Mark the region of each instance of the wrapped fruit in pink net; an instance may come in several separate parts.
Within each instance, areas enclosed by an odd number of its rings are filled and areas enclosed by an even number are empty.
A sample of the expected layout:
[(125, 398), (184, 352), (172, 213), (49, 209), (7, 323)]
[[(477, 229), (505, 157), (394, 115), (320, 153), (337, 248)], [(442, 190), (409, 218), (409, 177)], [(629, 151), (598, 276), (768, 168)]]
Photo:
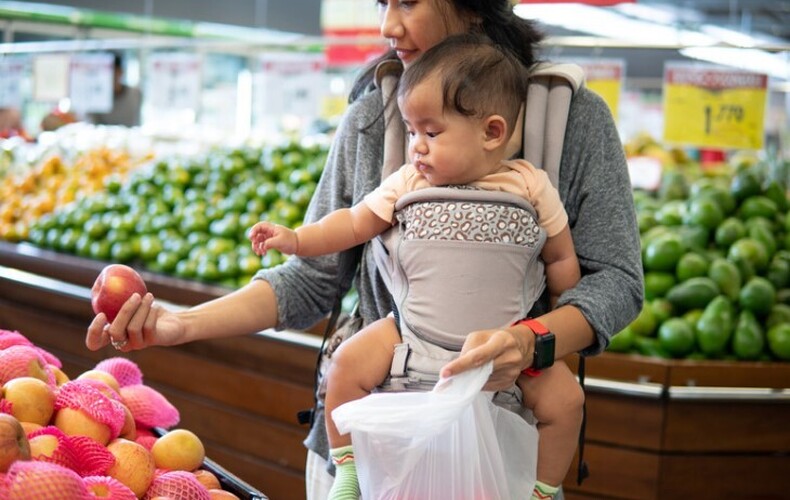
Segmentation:
[(33, 460), (56, 464), (76, 472), (78, 468), (78, 462), (77, 453), (71, 441), (66, 434), (56, 427), (52, 426), (47, 426), (29, 433), (27, 437), (31, 448), (31, 457)]
[(11, 379), (19, 377), (33, 377), (44, 381), (51, 385), (56, 386), (54, 374), (47, 369), (47, 362), (40, 352), (35, 347), (26, 345), (12, 345), (0, 351), (0, 385), (4, 384)]
[(142, 433), (141, 435), (141, 430), (138, 430), (138, 434), (134, 441), (143, 446), (150, 451), (157, 439), (157, 437), (151, 433), (149, 429), (143, 429), (143, 431), (148, 433)]
[(34, 461), (16, 461), (10, 468), (3, 483), (0, 483), (0, 498), (7, 500), (65, 500), (91, 500), (92, 498), (82, 479), (74, 471), (53, 463)]
[(109, 373), (115, 377), (121, 387), (142, 384), (143, 380), (142, 372), (136, 363), (123, 357), (113, 357), (100, 361), (95, 367), (95, 369), (104, 371)]
[(118, 402), (123, 403), (123, 401), (119, 393), (103, 381), (97, 379), (85, 378), (78, 379), (83, 383), (89, 384), (101, 392), (106, 396)]
[(62, 368), (62, 363), (57, 357), (45, 350), (37, 346), (21, 333), (17, 331), (4, 330), (0, 329), (0, 351), (14, 345), (24, 345), (34, 347), (44, 358), (47, 363), (55, 366), (58, 368)]
[(119, 435), (124, 423), (124, 409), (121, 403), (110, 398), (90, 383), (83, 380), (74, 380), (66, 383), (59, 388), (55, 403), (56, 413), (54, 419), (55, 425), (68, 435), (84, 435), (92, 438), (104, 445)]
[(182, 500), (210, 500), (210, 494), (208, 491), (191, 472), (181, 471), (170, 471), (162, 474), (156, 477), (151, 484), (144, 498), (144, 499), (149, 500), (158, 496), (162, 496)]
[(141, 384), (126, 386), (121, 388), (121, 395), (124, 401), (131, 412), (138, 427), (150, 428), (157, 427), (169, 428), (177, 424), (180, 419), (180, 415), (177, 409), (160, 393), (151, 387)]
[(86, 436), (69, 436), (68, 438), (72, 445), (77, 463), (75, 468), (79, 475), (83, 477), (106, 474), (108, 470), (115, 462), (115, 458), (108, 449), (91, 438)]
[(84, 436), (68, 436), (55, 426), (48, 426), (29, 433), (28, 438), (33, 453), (32, 460), (58, 464), (74, 471), (80, 476), (103, 475), (114, 464), (114, 458), (107, 448), (98, 443), (91, 438)]
[(116, 479), (108, 476), (100, 475), (83, 477), (83, 479), (91, 499), (129, 500), (137, 500), (137, 497), (131, 489)]

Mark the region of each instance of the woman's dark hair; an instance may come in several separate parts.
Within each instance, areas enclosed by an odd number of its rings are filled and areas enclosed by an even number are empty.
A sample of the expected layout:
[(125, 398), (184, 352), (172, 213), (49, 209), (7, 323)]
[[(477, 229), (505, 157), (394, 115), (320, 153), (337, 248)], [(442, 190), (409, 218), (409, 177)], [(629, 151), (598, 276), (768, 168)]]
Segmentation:
[(469, 117), (482, 118), (495, 114), (503, 117), (508, 123), (508, 134), (511, 134), (527, 90), (526, 70), (512, 51), (496, 45), (484, 35), (462, 34), (448, 37), (427, 51), (406, 70), (398, 83), (397, 94), (399, 99), (406, 97), (416, 87), (430, 78), (437, 78), (441, 86), (443, 109)]
[[(447, 8), (454, 8), (462, 16), (478, 20), (471, 32), (485, 35), (497, 45), (510, 50), (516, 55), (525, 68), (530, 68), (538, 61), (536, 54), (537, 45), (543, 40), (544, 35), (538, 28), (534, 21), (521, 18), (514, 13), (512, 4), (510, 0), (432, 0), (436, 2), (445, 2)], [(375, 70), (379, 63), (386, 60), (398, 60), (395, 52), (391, 50), (366, 65), (356, 80), (349, 95), (349, 102), (352, 102), (369, 89), (373, 82)]]

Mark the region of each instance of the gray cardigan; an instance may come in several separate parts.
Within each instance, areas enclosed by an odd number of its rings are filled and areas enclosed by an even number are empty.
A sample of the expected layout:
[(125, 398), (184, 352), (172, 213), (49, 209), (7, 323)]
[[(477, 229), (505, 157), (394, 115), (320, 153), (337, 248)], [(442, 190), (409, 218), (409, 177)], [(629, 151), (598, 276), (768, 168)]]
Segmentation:
[[(612, 336), (633, 320), (641, 309), (643, 298), (643, 280), (639, 236), (629, 177), (622, 147), (614, 122), (606, 104), (593, 92), (583, 88), (575, 94), (571, 105), (560, 171), (559, 191), (568, 215), (574, 243), (582, 271), (582, 279), (578, 285), (561, 296), (558, 305), (572, 304), (581, 310), (596, 332), (597, 342), (581, 353), (587, 355), (597, 354), (604, 350)], [(327, 316), (337, 298), (346, 294), (353, 281), (359, 294), (359, 311), (366, 324), (384, 316), (391, 310), (390, 297), (365, 246), (334, 255), (315, 258), (291, 257), (283, 266), (260, 271), (256, 277), (270, 281), (278, 300), (279, 328), (307, 328)], [(381, 93), (375, 90), (363, 96), (350, 106), (337, 130), (324, 172), (307, 212), (306, 221), (314, 221), (336, 209), (357, 203), (380, 183), (384, 133)], [(548, 301), (545, 294), (532, 311), (534, 317), (547, 311)]]

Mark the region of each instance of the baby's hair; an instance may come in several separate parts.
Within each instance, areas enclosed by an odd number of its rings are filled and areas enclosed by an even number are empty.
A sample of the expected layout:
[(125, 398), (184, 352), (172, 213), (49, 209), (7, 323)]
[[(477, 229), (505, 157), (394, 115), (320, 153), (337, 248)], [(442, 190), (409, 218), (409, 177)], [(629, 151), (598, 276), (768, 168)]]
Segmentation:
[(496, 45), (483, 35), (463, 34), (449, 37), (424, 53), (404, 73), (399, 82), (398, 99), (406, 97), (411, 90), (436, 73), (442, 81), (443, 108), (467, 116), (481, 118), (495, 114), (500, 115), (507, 121), (510, 135), (527, 92), (527, 72), (515, 56), (507, 50)]

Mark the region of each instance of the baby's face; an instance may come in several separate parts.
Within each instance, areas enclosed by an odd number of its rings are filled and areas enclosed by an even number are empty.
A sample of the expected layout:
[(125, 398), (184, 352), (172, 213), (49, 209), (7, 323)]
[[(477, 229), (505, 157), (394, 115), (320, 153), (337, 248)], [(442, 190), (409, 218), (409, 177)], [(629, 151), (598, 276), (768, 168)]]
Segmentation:
[(429, 77), (399, 99), (399, 104), (409, 137), (409, 158), (419, 172), (433, 185), (467, 184), (489, 173), (484, 147), (486, 132), (484, 120), (478, 118), (463, 116), (458, 113), (444, 109), (442, 92), (439, 77)]

